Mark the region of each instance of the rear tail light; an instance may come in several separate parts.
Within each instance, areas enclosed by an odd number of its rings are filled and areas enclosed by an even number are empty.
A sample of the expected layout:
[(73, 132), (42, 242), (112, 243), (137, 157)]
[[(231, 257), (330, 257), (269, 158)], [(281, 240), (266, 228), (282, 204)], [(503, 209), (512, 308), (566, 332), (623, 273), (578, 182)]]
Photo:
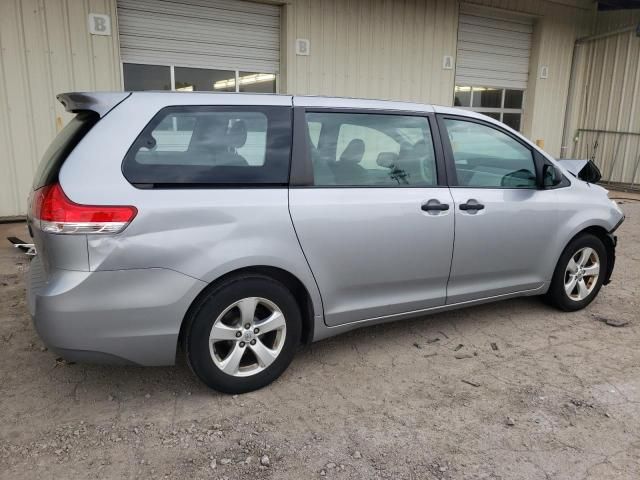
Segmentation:
[(137, 213), (137, 209), (132, 206), (111, 206), (81, 205), (73, 202), (67, 197), (59, 184), (55, 183), (41, 188), (34, 192), (31, 208), (31, 215), (41, 230), (48, 233), (65, 234), (112, 234), (121, 232), (133, 220)]

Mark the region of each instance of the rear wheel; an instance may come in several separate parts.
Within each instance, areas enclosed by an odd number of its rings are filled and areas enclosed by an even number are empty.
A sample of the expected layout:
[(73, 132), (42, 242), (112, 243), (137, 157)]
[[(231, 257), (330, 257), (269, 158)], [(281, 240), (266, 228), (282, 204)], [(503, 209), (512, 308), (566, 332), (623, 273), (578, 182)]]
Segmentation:
[(203, 299), (191, 318), (186, 338), (186, 351), (189, 364), (196, 375), (211, 388), (226, 393), (243, 393), (266, 386), (280, 376), (291, 362), (300, 341), (301, 329), (301, 314), (295, 298), (285, 286), (268, 277), (260, 275), (244, 275), (225, 282), (211, 292)]
[(608, 260), (605, 246), (599, 238), (591, 234), (583, 234), (571, 241), (561, 256), (556, 267), (550, 288), (547, 297), (554, 306), (566, 311), (574, 311), (586, 307), (597, 295), (602, 285), (607, 267)]

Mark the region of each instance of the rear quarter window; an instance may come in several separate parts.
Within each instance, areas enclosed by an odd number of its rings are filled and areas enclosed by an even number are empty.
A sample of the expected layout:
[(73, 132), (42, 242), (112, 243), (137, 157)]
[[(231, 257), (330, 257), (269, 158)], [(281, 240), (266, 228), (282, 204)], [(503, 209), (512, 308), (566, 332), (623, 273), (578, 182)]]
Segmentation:
[(44, 154), (34, 177), (33, 189), (36, 190), (42, 187), (53, 183), (57, 181), (59, 171), (63, 163), (74, 148), (99, 119), (99, 115), (95, 112), (85, 111), (77, 114), (58, 134), (49, 146)]
[(123, 174), (128, 181), (135, 185), (175, 187), (190, 185), (283, 185), (288, 183), (290, 156), (291, 130), (291, 109), (287, 107), (188, 106), (184, 107), (168, 107), (160, 111), (145, 128), (132, 145), (123, 161)]

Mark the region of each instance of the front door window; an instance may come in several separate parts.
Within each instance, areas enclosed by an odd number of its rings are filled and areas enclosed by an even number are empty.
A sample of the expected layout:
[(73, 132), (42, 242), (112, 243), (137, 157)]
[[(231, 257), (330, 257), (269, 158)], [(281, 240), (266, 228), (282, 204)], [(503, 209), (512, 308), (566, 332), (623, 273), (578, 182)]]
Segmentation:
[(536, 173), (534, 161), (531, 150), (507, 134), (489, 126), (470, 121), (446, 118), (444, 121), (451, 146), (455, 167), (458, 185), (468, 187), (493, 188), (536, 188)]

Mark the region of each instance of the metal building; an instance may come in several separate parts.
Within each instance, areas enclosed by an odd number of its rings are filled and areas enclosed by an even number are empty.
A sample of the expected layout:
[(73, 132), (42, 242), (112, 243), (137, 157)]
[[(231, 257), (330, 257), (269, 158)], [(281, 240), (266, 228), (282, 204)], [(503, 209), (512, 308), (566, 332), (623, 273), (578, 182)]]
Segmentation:
[(638, 2), (617, 0), (596, 2), (592, 0), (206, 0), (0, 0), (0, 217), (23, 216), (33, 174), (45, 148), (70, 117), (55, 100), (56, 92), (86, 90), (174, 90), (251, 91), (380, 98), (455, 105), (483, 112), (523, 132), (555, 155), (594, 156), (610, 181), (639, 184), (638, 158), (640, 122), (639, 38), (633, 29), (640, 20), (640, 10), (603, 12), (605, 4), (628, 8)]
[(593, 35), (577, 41), (574, 59), (574, 72), (569, 103), (569, 113), (564, 140), (565, 156), (573, 158), (592, 158), (599, 166), (608, 182), (625, 187), (640, 187), (640, 10), (626, 11), (599, 12)]

